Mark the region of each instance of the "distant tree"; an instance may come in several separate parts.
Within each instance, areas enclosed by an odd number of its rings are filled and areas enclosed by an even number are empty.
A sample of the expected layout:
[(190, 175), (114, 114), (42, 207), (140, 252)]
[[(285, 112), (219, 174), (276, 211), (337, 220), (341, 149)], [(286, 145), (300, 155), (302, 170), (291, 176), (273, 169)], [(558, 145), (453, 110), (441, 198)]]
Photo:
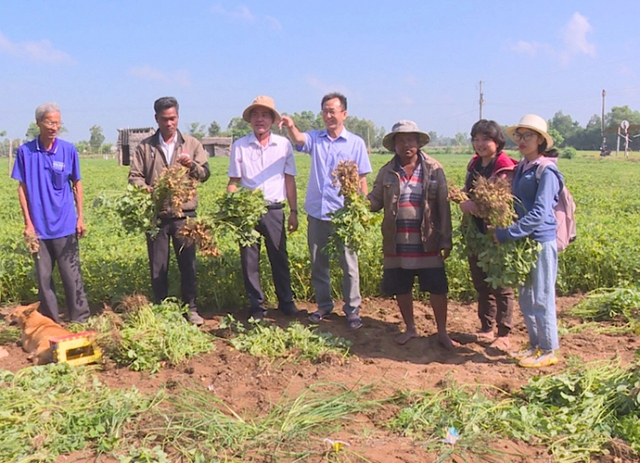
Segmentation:
[(253, 132), (250, 124), (240, 117), (232, 118), (227, 127), (229, 136), (233, 137), (234, 141), (249, 133)]
[(436, 131), (429, 131), (428, 134), (430, 138), (430, 145), (434, 146), (438, 145), (438, 136)]
[(40, 130), (36, 122), (31, 122), (27, 130), (25, 135), (27, 141), (33, 140), (35, 138), (39, 136)]
[(469, 144), (469, 142), (468, 138), (466, 134), (461, 132), (457, 132), (459, 133), (456, 133), (455, 138), (454, 138), (456, 146), (464, 146)]
[(6, 131), (0, 131), (0, 137), (4, 137), (6, 135)]
[(105, 143), (101, 146), (100, 151), (102, 153), (111, 153), (113, 149), (113, 143)]
[(192, 122), (187, 124), (188, 129), (188, 133), (192, 136), (200, 140), (205, 136), (205, 126), (200, 124), (199, 122)]
[(350, 116), (345, 120), (345, 127), (350, 131), (362, 137), (367, 145), (368, 149), (373, 149), (381, 147), (385, 131), (383, 127), (378, 128), (371, 120), (356, 118), (358, 117)]
[(80, 142), (75, 143), (76, 150), (77, 150), (79, 154), (86, 154), (90, 152), (91, 147), (89, 142), (85, 140), (78, 141)]
[(640, 112), (631, 110), (627, 105), (623, 106), (616, 106), (612, 107), (611, 111), (605, 116), (606, 127), (619, 126), (623, 120), (627, 120), (631, 124), (640, 124)]
[(104, 142), (105, 138), (102, 132), (103, 128), (94, 124), (90, 129), (90, 134), (89, 145), (92, 152), (96, 153), (100, 151), (100, 148)]
[(552, 128), (548, 130), (548, 134), (550, 135), (554, 142), (554, 147), (561, 147), (565, 140), (563, 136), (557, 129), (553, 128)]
[(209, 126), (207, 130), (208, 136), (213, 137), (214, 137), (218, 136), (221, 132), (221, 128), (219, 124), (214, 120)]
[(554, 129), (562, 136), (562, 142), (556, 143), (559, 148), (565, 140), (568, 140), (575, 136), (580, 129), (581, 129), (578, 121), (574, 121), (570, 115), (565, 115), (562, 111), (558, 111), (548, 122), (548, 126), (549, 130)]

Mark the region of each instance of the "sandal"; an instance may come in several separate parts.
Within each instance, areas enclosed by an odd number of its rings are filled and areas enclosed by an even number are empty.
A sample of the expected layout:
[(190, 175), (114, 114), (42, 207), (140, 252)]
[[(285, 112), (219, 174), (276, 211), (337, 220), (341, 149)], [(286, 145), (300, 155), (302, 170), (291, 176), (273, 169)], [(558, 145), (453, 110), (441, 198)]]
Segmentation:
[(356, 316), (352, 316), (347, 318), (348, 324), (348, 328), (351, 330), (356, 330), (362, 327), (363, 325), (362, 319), (357, 315)]
[(314, 323), (318, 323), (324, 319), (329, 317), (330, 313), (325, 312), (318, 310), (310, 314), (308, 318), (310, 322)]

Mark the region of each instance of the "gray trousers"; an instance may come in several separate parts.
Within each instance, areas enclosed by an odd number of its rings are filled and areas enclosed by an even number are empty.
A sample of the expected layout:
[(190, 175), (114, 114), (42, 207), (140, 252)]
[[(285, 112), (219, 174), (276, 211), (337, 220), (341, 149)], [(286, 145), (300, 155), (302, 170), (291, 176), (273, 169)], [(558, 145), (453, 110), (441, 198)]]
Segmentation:
[[(332, 311), (334, 306), (332, 297), (329, 260), (329, 256), (323, 251), (333, 230), (331, 222), (317, 219), (308, 215), (308, 244), (311, 260), (311, 281), (314, 287), (318, 310), (328, 313)], [(345, 247), (345, 252), (339, 255), (339, 264), (343, 271), (342, 286), (342, 291), (344, 303), (343, 309), (346, 314), (358, 314), (361, 302), (361, 297), (359, 287), (359, 280), (358, 259), (356, 254)]]
[(90, 315), (88, 303), (83, 284), (80, 265), (78, 241), (76, 235), (72, 234), (65, 237), (53, 239), (39, 239), (39, 250), (35, 258), (35, 265), (38, 283), (40, 305), (39, 312), (59, 323), (59, 312), (52, 274), (54, 266), (57, 262), (64, 290), (69, 321), (85, 322)]

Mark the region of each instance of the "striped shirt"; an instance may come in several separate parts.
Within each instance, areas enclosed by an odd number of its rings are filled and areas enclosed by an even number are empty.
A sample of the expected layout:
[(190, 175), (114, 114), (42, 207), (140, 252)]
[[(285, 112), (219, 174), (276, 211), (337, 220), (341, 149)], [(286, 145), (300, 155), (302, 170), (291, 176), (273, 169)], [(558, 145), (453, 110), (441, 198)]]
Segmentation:
[(442, 263), (438, 253), (425, 253), (423, 245), (421, 232), (424, 208), (423, 175), (422, 163), (419, 163), (410, 178), (406, 173), (398, 161), (396, 163), (395, 170), (400, 176), (400, 193), (396, 218), (396, 253), (392, 255), (384, 254), (384, 268), (397, 268), (414, 269), (440, 267)]

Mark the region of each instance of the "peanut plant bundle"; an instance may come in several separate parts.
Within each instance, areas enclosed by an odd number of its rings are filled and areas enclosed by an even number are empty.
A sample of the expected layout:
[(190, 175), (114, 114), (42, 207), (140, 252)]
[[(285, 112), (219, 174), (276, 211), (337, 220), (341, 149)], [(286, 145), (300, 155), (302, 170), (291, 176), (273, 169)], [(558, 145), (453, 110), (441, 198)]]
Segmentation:
[[(464, 214), (461, 223), (462, 245), (464, 252), (468, 255), (475, 255), (478, 259), (478, 265), (487, 275), (486, 282), (490, 284), (494, 289), (500, 287), (512, 287), (522, 285), (533, 268), (536, 262), (540, 248), (538, 243), (529, 238), (518, 240), (510, 240), (499, 245), (495, 244), (492, 233), (483, 233), (476, 224), (471, 214)], [(487, 179), (480, 176), (473, 184), (471, 195), (477, 209), (476, 216), (483, 219), (488, 226), (505, 228), (510, 225), (516, 217), (514, 210), (514, 199), (508, 182), (503, 179)], [(450, 199), (452, 195), (450, 187)]]
[(334, 185), (340, 187), (340, 195), (344, 197), (344, 206), (329, 214), (334, 229), (325, 248), (325, 252), (332, 257), (337, 257), (345, 246), (356, 253), (367, 244), (367, 234), (372, 226), (378, 222), (378, 217), (371, 212), (367, 201), (364, 196), (358, 193), (359, 179), (357, 165), (351, 161), (341, 161), (332, 173)]
[(156, 213), (158, 213), (169, 203), (173, 212), (179, 217), (183, 216), (182, 209), (183, 203), (190, 201), (195, 198), (196, 192), (197, 180), (188, 175), (188, 169), (180, 165), (175, 165), (164, 170), (154, 183), (152, 194), (155, 206)]

